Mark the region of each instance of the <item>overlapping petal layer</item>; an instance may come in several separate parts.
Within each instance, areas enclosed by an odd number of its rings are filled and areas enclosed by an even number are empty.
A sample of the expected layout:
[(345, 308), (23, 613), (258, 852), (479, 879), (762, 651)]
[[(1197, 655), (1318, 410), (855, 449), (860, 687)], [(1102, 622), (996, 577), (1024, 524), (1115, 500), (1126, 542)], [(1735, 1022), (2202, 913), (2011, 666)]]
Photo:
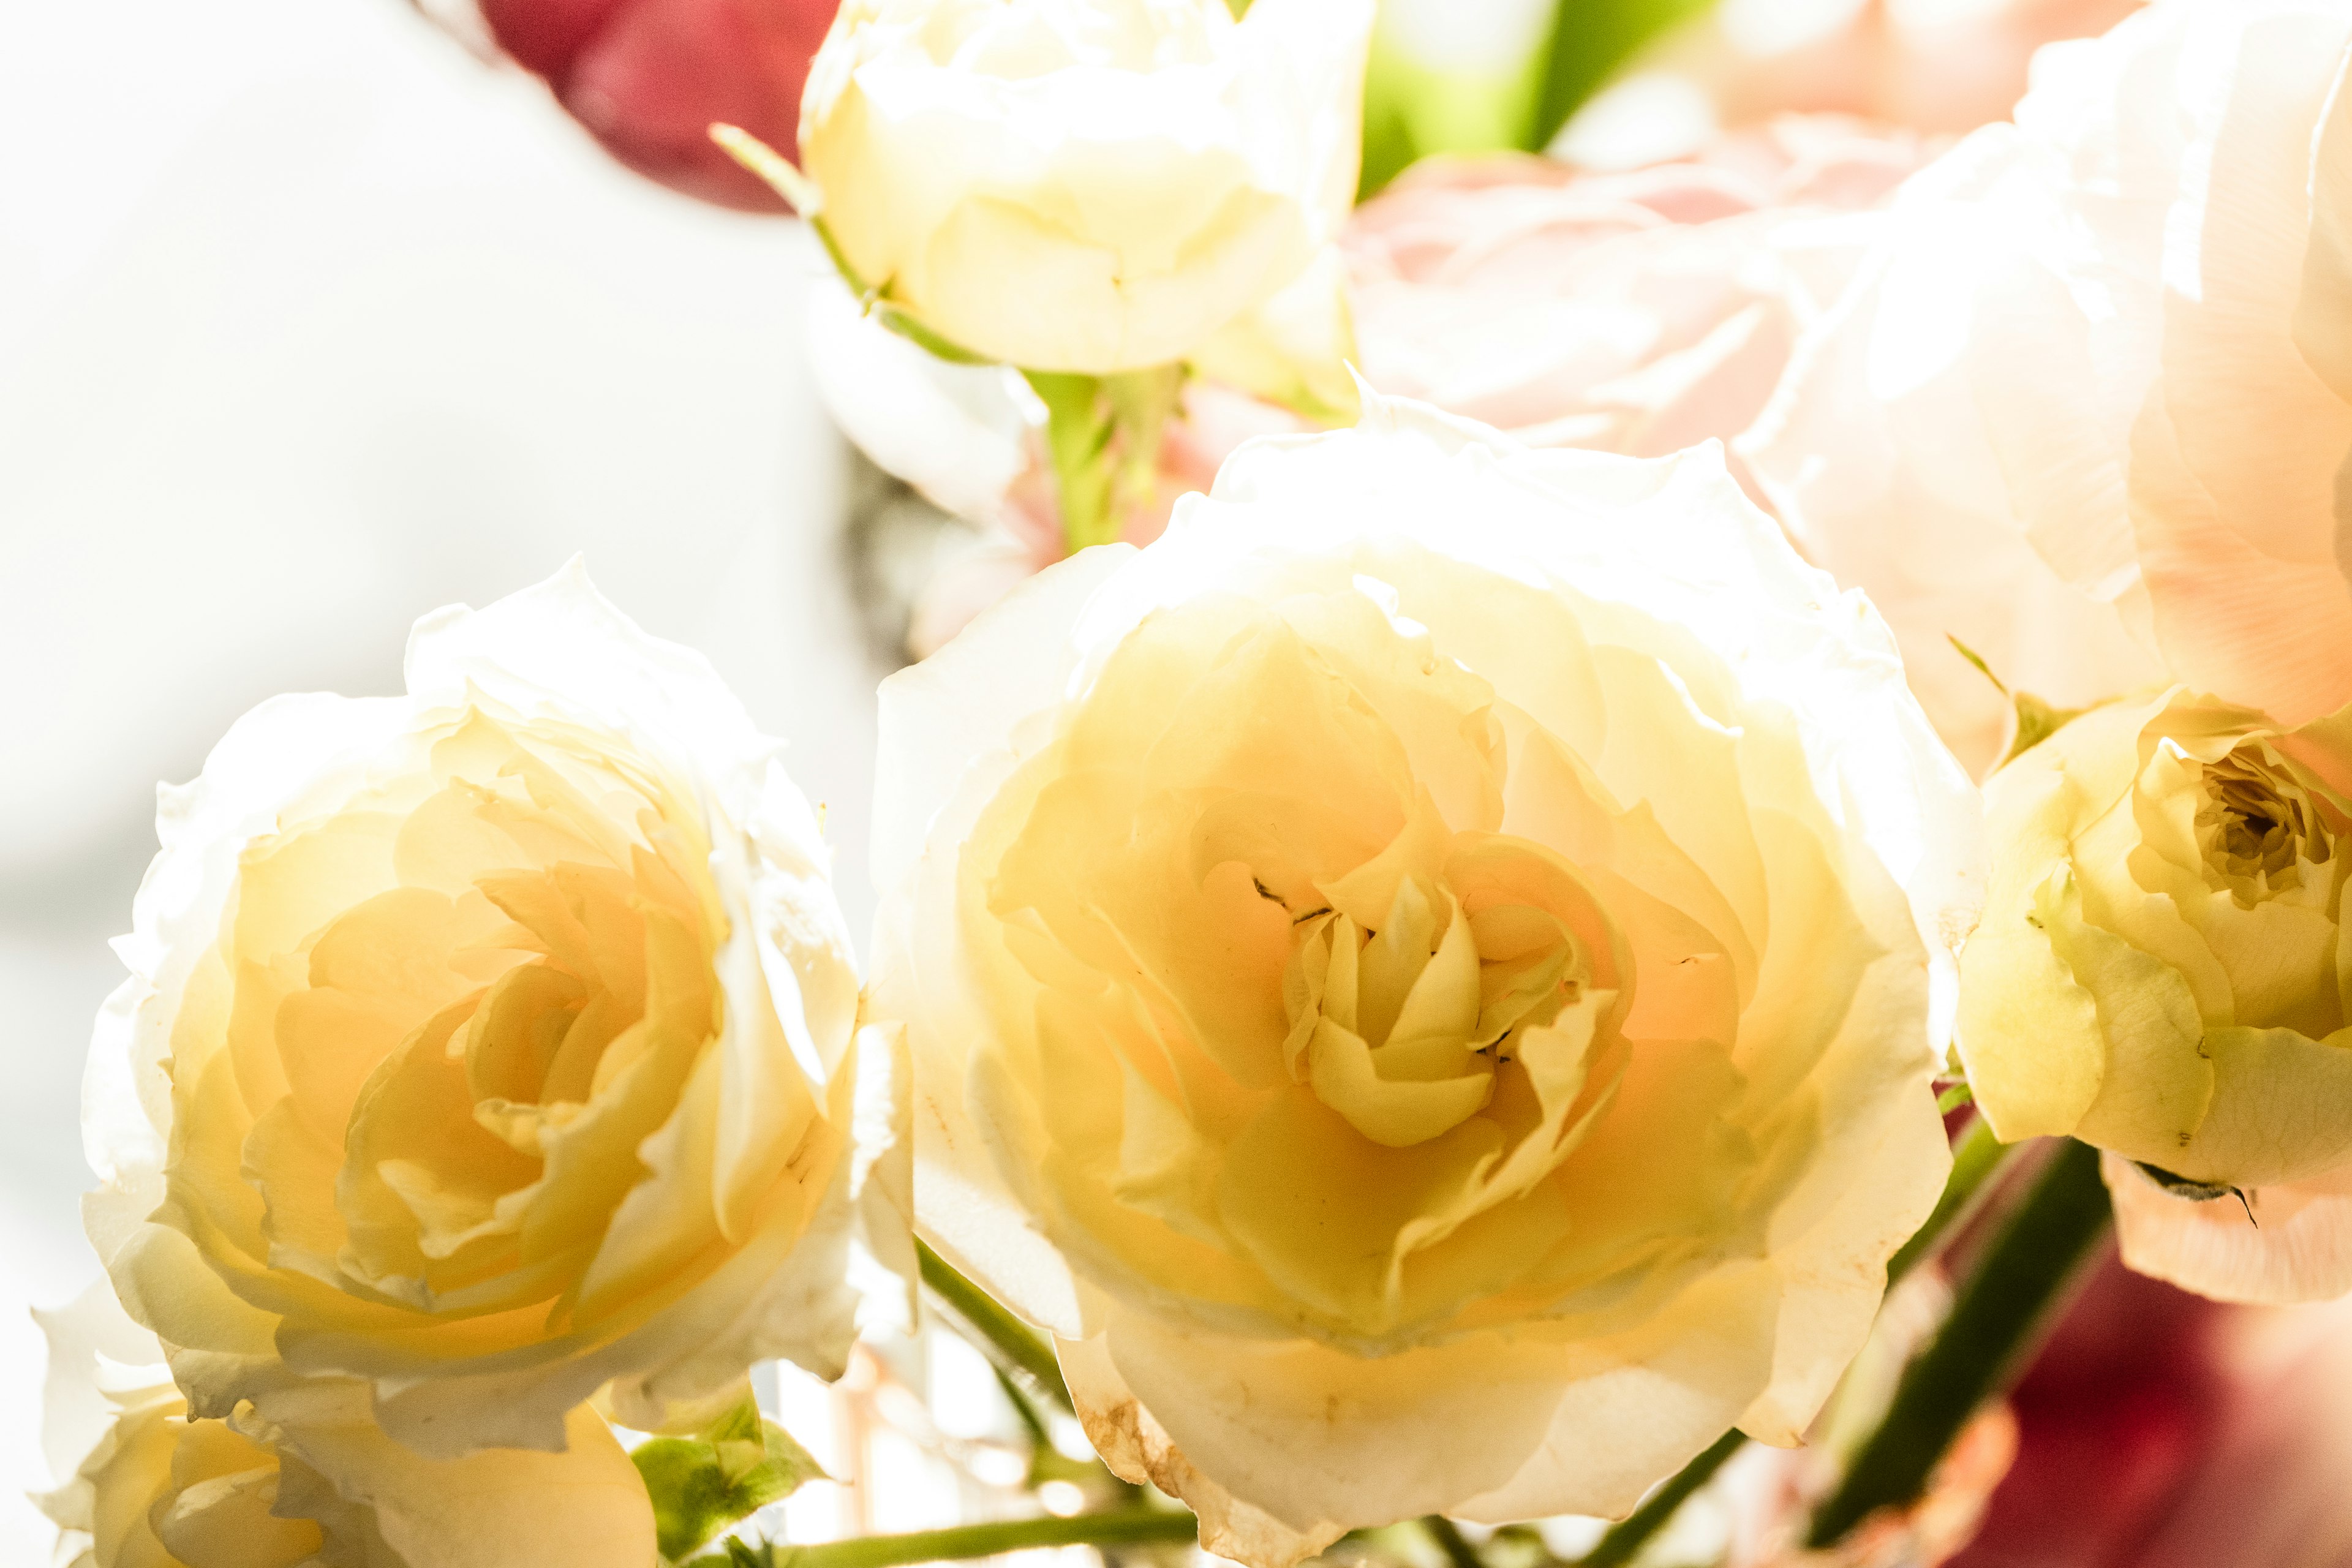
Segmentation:
[(653, 1427), (667, 1404), (709, 1393), (767, 1355), (835, 1371), (854, 1327), (844, 1252), (860, 1204), (889, 1206), (851, 1146), (858, 1082), (889, 1083), (888, 1039), (850, 1041), (858, 986), (812, 812), (707, 663), (636, 632), (573, 571), (486, 611), (446, 611), (418, 625), (403, 699), (279, 698), (239, 721), (191, 786), (163, 795), (163, 842), (121, 951), (134, 972), (100, 1018), (86, 1091), (90, 1156), (108, 1184), (90, 1202), (90, 1230), (128, 1306), (163, 1338), (196, 1415), (218, 1418), (299, 1376), (362, 1380), (386, 1432), (425, 1455), (450, 1457), (481, 1446), (562, 1448), (567, 1411), (607, 1385), (623, 1417)]
[(1947, 1160), (1931, 1102), (1931, 962), (1967, 922), (1974, 797), (1910, 700), (1883, 626), (1795, 558), (1707, 453), (1655, 462), (1523, 448), (1413, 405), (1377, 403), (1355, 432), (1247, 447), (1148, 551), (1095, 550), (1052, 570), (886, 691), (876, 862), (884, 882), (874, 1009), (908, 1024), (919, 1080), (917, 1209), (934, 1245), (1056, 1334), (1088, 1428), (1117, 1462), (1194, 1500), (1213, 1549), (1280, 1563), (1352, 1527), (1441, 1509), (1475, 1517), (1618, 1510), (1729, 1425), (1792, 1442), (1868, 1325), (1885, 1258), (1933, 1201)]

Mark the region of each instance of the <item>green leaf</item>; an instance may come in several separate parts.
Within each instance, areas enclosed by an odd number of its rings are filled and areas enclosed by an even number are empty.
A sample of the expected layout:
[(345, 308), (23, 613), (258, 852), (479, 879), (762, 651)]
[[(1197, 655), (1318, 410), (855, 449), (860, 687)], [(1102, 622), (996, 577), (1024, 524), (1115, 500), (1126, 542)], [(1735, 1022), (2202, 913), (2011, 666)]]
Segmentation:
[(631, 1452), (653, 1504), (658, 1547), (666, 1562), (678, 1563), (728, 1527), (761, 1509), (787, 1497), (807, 1480), (826, 1479), (823, 1468), (782, 1427), (763, 1417), (748, 1398), (691, 1436), (655, 1437)]
[(1713, 0), (1556, 0), (1551, 31), (1543, 47), (1525, 148), (1537, 152), (1548, 146), (1575, 110), (1654, 35), (1706, 9)]

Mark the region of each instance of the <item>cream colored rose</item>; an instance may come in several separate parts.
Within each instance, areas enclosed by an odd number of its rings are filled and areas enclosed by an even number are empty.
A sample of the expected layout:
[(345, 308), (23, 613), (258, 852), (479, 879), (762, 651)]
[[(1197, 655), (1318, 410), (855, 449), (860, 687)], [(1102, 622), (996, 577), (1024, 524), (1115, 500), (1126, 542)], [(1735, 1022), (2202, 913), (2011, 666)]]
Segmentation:
[(1097, 548), (1046, 571), (934, 658), (885, 683), (875, 852), (883, 884), (872, 1009), (907, 1025), (917, 1064), (917, 1212), (940, 1250), (1054, 1333), (1087, 1432), (1115, 1468), (1177, 1491), (1202, 1513), (1206, 1545), (1260, 1566), (1289, 1563), (1346, 1530), (1441, 1510), (1475, 1519), (1620, 1511), (1730, 1426), (1791, 1444), (1864, 1337), (1890, 1255), (1934, 1203), (1948, 1160), (1933, 1104), (1928, 942), (1960, 927), (1975, 797), (1907, 695), (1890, 642), (1867, 606), (1799, 563), (1707, 450), (1652, 463), (1583, 452), (1532, 452), (1417, 405), (1375, 402), (1356, 431), (1245, 446), (1149, 549)]
[(46, 1447), (65, 1484), (37, 1500), (59, 1526), (74, 1568), (645, 1568), (656, 1559), (653, 1512), (639, 1475), (600, 1416), (584, 1405), (569, 1415), (565, 1453), (490, 1450), (458, 1460), (426, 1460), (383, 1436), (370, 1418), (364, 1387), (350, 1384), (278, 1390), (219, 1420), (190, 1417), (153, 1336), (127, 1320), (102, 1282), (68, 1310), (40, 1316), (51, 1347)]
[(1237, 23), (1222, 0), (847, 0), (810, 71), (799, 137), (806, 171), (822, 192), (820, 218), (831, 246), (857, 281), (964, 350), (1032, 369), (1106, 374), (1183, 360), (1306, 274), (1352, 204), (1358, 168), (1361, 76), (1371, 13), (1370, 0), (1263, 0)]
[(2352, 440), (2352, 105), (2338, 92), (2352, 10), (2339, 0), (2162, 0), (2098, 39), (2043, 50), (2013, 124), (1987, 126), (1906, 188), (1887, 239), (1813, 342), (1745, 452), (1810, 558), (1869, 593), (1896, 631), (1924, 704), (1967, 763), (1988, 768), (2002, 752), (2009, 704), (1948, 642), (1958, 637), (2011, 685), (2071, 708), (2174, 678), (2297, 724), (2352, 701), (2352, 585), (2337, 547), (2336, 475)]
[(835, 1373), (854, 1330), (844, 1247), (862, 1208), (886, 1250), (891, 1178), (888, 1037), (851, 1038), (858, 985), (814, 817), (767, 741), (698, 656), (646, 637), (593, 592), (578, 567), (483, 611), (443, 610), (416, 626), (403, 698), (285, 697), (233, 726), (193, 785), (162, 792), (157, 856), (121, 951), (133, 972), (100, 1016), (84, 1096), (89, 1156), (106, 1184), (89, 1201), (89, 1230), (128, 1307), (163, 1339), (195, 1415), (218, 1418), (286, 1373), (364, 1381), (385, 1431), (422, 1454), (445, 1458), (484, 1446), (561, 1448), (569, 1409), (607, 1386), (621, 1420), (651, 1429), (669, 1403), (707, 1394), (768, 1356)]
[[(2180, 690), (2093, 710), (2003, 768), (1987, 787), (1988, 828), (1995, 854), (1984, 920), (1963, 951), (1958, 1044), (1979, 1105), (2003, 1139), (2066, 1133), (2147, 1165), (2170, 1187), (2207, 1186), (2207, 1205), (2171, 1195), (2113, 1168), (2127, 1260), (2206, 1293), (2260, 1300), (2306, 1299), (2352, 1290), (2352, 1240), (2342, 1199), (2352, 1164), (2352, 943), (2343, 919), (2352, 828), (2352, 709), (2295, 729)], [(2221, 1236), (2201, 1261), (2159, 1233), (2167, 1226), (2229, 1222), (2252, 1244), (2232, 1263)], [(2259, 1234), (2228, 1188), (2245, 1188)]]

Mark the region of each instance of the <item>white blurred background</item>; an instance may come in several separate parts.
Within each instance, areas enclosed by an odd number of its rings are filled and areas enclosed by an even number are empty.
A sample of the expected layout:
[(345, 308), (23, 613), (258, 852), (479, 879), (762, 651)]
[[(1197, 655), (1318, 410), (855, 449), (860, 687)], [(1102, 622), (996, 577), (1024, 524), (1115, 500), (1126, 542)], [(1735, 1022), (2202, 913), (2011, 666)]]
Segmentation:
[(828, 815), (853, 930), (871, 910), (863, 870), (875, 679), (842, 565), (844, 457), (812, 398), (797, 345), (803, 289), (817, 258), (795, 224), (731, 215), (659, 190), (613, 164), (520, 73), (489, 71), (391, 0), (0, 0), (0, 1563), (46, 1562), (48, 1528), (20, 1494), (44, 1481), (37, 1444), (41, 1348), (26, 1307), (63, 1302), (98, 1272), (79, 1234), (78, 1079), (91, 1016), (122, 972), (110, 951), (152, 847), (153, 785), (195, 774), (210, 742), (244, 710), (278, 690), (396, 691), (405, 627), (434, 606), (497, 598), (583, 552), (602, 588), (652, 631), (706, 651), (768, 729), (790, 740), (796, 775)]

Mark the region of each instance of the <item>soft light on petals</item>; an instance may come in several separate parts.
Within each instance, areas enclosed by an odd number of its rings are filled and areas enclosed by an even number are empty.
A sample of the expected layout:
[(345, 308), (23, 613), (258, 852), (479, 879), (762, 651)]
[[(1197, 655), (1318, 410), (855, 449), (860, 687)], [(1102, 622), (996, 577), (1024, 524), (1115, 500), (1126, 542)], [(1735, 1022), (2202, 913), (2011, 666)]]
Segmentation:
[[(643, 634), (595, 593), (579, 567), (482, 611), (443, 610), (416, 626), (403, 699), (281, 698), (239, 721), (194, 784), (163, 793), (157, 856), (120, 950), (134, 973), (100, 1016), (85, 1091), (89, 1153), (106, 1184), (89, 1202), (89, 1230), (127, 1305), (162, 1337), (195, 1416), (226, 1418), (299, 1374), (372, 1388), (375, 1420), (419, 1454), (447, 1459), (481, 1446), (562, 1450), (568, 1411), (599, 1391), (640, 1426), (780, 1354), (833, 1373), (854, 1327), (846, 1247), (863, 1220), (888, 1226), (888, 1207), (860, 1199), (887, 1146), (857, 1144), (861, 1079), (904, 1095), (905, 1073), (849, 1046), (859, 990), (814, 815), (707, 662)], [(905, 1239), (876, 1245), (903, 1263)]]
[(803, 107), (799, 146), (824, 198), (819, 221), (854, 279), (964, 350), (1027, 368), (1104, 374), (1176, 362), (1303, 275), (1331, 237), (1352, 199), (1359, 151), (1359, 100), (1372, 6), (1355, 0), (1265, 0), (1237, 23), (1219, 0), (1026, 0), (1012, 6), (965, 0), (850, 0), (813, 66)]
[(870, 1015), (905, 1024), (917, 1076), (917, 1216), (940, 1251), (1057, 1337), (1083, 1421), (1112, 1466), (1192, 1501), (1211, 1550), (1283, 1568), (1350, 1529), (1435, 1510), (1479, 1520), (1624, 1510), (1729, 1426), (1792, 1443), (1868, 1329), (1888, 1257), (1934, 1201), (1948, 1158), (1930, 1095), (1941, 961), (1976, 901), (1975, 796), (1908, 697), (1885, 626), (1792, 553), (1708, 451), (1658, 461), (1521, 448), (1488, 429), (1370, 395), (1355, 431), (1246, 446), (1148, 549), (1096, 549), (1045, 572), (928, 662), (885, 683), (875, 861), (885, 882)]
[(2352, 17), (2326, 0), (2161, 0), (2099, 38), (2044, 49), (2012, 123), (1989, 124), (1907, 185), (1853, 286), (1796, 352), (1790, 374), (1740, 449), (1808, 555), (1871, 595), (1895, 629), (1930, 716), (1972, 767), (1996, 763), (2011, 734), (2011, 700), (1955, 643), (2011, 689), (2068, 710), (2177, 679), (2294, 726), (2352, 701), (2352, 587), (2341, 552), (2337, 474), (2352, 444), (2352, 385), (2327, 308), (2345, 296), (2336, 212), (2352, 148), (2340, 84)]

